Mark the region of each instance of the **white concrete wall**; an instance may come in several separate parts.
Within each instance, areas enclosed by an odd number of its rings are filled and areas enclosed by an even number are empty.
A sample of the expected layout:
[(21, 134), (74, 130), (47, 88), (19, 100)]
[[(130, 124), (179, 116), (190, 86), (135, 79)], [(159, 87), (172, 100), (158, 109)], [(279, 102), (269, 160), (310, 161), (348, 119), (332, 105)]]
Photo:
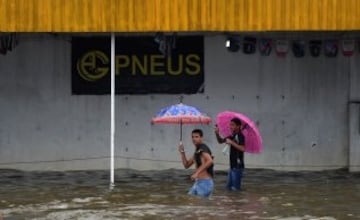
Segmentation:
[[(208, 35), (205, 40), (205, 94), (185, 95), (183, 102), (200, 108), (214, 118), (218, 112), (225, 110), (240, 111), (259, 123), (259, 127), (264, 143), (264, 152), (259, 155), (246, 154), (246, 167), (267, 168), (287, 170), (311, 170), (332, 169), (349, 166), (349, 135), (348, 104), (350, 93), (350, 76), (357, 75), (355, 68), (350, 68), (359, 56), (345, 58), (341, 54), (336, 58), (313, 58), (308, 54), (303, 58), (294, 58), (291, 52), (286, 58), (279, 58), (273, 53), (268, 57), (261, 57), (259, 53), (247, 56), (241, 52), (231, 53), (224, 48), (225, 37), (221, 35)], [(110, 131), (110, 96), (71, 96), (71, 43), (62, 36), (55, 37), (43, 35), (28, 34), (21, 37), (19, 46), (12, 52), (5, 56), (0, 56), (0, 168), (9, 168), (29, 170), (60, 170), (109, 169)], [(171, 125), (151, 125), (150, 120), (161, 108), (178, 102), (180, 95), (130, 95), (116, 97), (116, 168), (155, 169), (182, 168), (177, 148), (180, 127)], [(212, 126), (203, 125), (198, 126), (186, 125), (184, 129), (185, 145), (189, 155), (193, 148), (189, 139), (191, 130), (197, 126), (205, 131), (205, 140), (215, 154), (216, 169), (226, 169), (229, 159), (221, 154), (221, 147), (216, 143)], [(359, 90), (352, 87), (352, 94)]]

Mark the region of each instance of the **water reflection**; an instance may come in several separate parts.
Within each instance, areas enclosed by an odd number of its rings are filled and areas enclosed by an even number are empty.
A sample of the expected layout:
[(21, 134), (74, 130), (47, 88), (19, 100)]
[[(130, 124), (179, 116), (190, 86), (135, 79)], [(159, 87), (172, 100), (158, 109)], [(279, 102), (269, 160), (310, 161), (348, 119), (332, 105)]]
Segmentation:
[(285, 219), (289, 220), (306, 219), (360, 219), (360, 212), (358, 208), (360, 201), (360, 173), (351, 174), (344, 170), (317, 172), (277, 172), (268, 170), (248, 169), (244, 181), (244, 191), (236, 193), (228, 192), (224, 189), (226, 178), (226, 172), (217, 172), (215, 178), (215, 190), (211, 199), (204, 199), (187, 195), (186, 193), (191, 184), (189, 177), (191, 171), (178, 170), (152, 171), (116, 170), (116, 185), (115, 190), (109, 191), (109, 171), (55, 172), (25, 172), (10, 170), (0, 170), (0, 212), (4, 219), (149, 219)]

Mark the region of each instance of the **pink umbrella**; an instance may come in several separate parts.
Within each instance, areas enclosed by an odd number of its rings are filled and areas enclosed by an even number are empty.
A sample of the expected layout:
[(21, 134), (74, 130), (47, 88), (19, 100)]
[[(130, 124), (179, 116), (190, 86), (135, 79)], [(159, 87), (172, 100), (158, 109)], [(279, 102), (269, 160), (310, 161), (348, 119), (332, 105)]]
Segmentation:
[(224, 137), (230, 136), (231, 132), (229, 126), (230, 122), (233, 118), (237, 118), (241, 120), (243, 124), (242, 131), (243, 134), (245, 138), (245, 152), (252, 153), (261, 153), (262, 151), (262, 139), (258, 130), (254, 122), (244, 115), (243, 114), (229, 111), (225, 111), (220, 113), (217, 115), (217, 122), (216, 122), (219, 129), (219, 133)]

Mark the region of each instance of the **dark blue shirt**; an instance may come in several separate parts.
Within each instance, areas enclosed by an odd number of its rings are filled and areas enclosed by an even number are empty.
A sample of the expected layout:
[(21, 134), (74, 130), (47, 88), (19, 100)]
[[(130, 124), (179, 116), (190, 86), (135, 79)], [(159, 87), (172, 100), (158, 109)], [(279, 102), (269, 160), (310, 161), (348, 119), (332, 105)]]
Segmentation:
[[(232, 146), (230, 148), (230, 168), (243, 168), (245, 167), (244, 162), (244, 152), (239, 150)], [(245, 144), (245, 140), (244, 136), (240, 131), (239, 133), (226, 137), (234, 141), (238, 144), (240, 145), (244, 145)]]

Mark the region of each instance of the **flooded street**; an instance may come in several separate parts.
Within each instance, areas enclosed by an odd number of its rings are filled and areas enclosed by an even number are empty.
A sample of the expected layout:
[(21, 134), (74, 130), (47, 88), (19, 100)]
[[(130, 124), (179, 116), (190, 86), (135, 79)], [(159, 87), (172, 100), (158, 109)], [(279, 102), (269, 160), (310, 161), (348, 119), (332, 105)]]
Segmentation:
[(116, 170), (115, 174), (116, 188), (109, 192), (109, 171), (47, 172), (26, 172), (7, 170), (0, 170), (0, 213), (3, 219), (39, 219), (43, 220), (72, 219), (220, 219), (284, 219), (288, 220), (313, 219), (360, 219), (360, 173), (349, 173), (344, 170), (316, 172), (284, 172), (254, 169), (248, 169), (245, 174), (243, 191), (236, 193), (224, 191), (226, 172), (216, 172), (215, 181), (215, 191), (209, 200), (186, 195), (187, 190), (192, 186), (189, 177), (191, 171), (185, 170), (145, 171), (123, 170)]

